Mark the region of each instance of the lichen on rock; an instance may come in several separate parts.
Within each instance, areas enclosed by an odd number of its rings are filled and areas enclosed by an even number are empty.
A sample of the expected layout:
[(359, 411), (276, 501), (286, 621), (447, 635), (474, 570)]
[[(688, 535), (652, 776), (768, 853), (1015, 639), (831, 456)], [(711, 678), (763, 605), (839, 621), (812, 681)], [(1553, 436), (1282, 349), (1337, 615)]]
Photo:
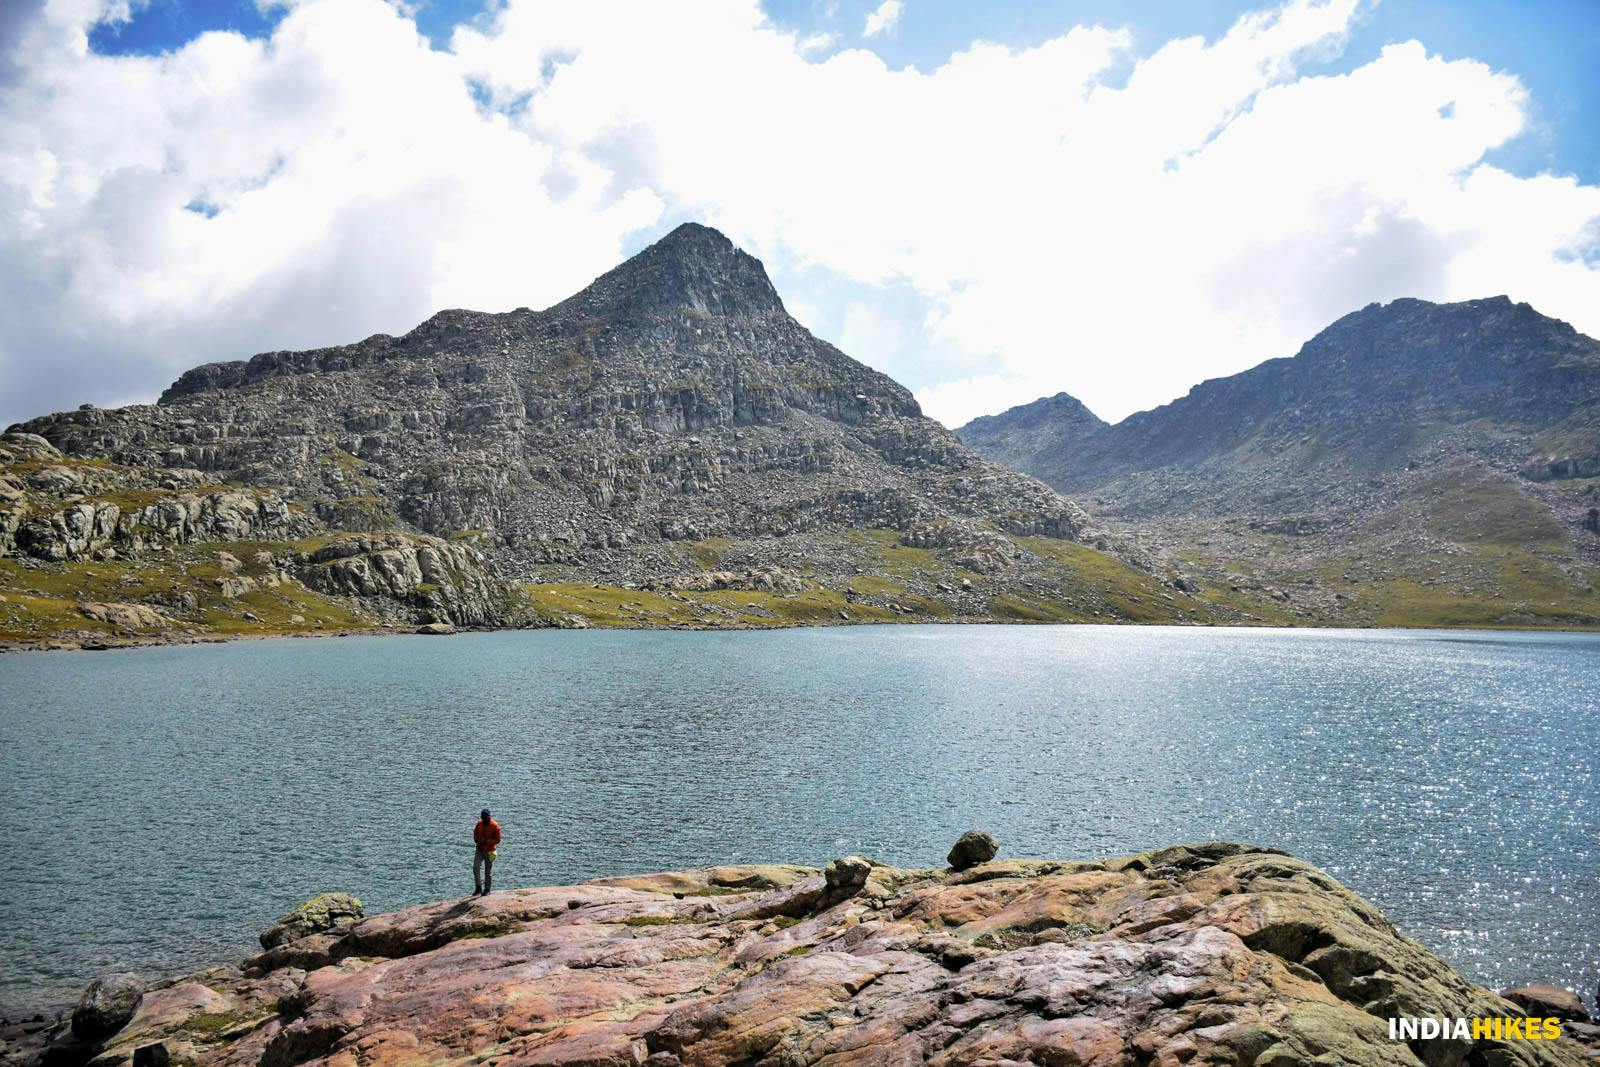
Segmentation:
[(259, 940), (264, 949), (271, 949), (313, 934), (324, 933), (353, 923), (364, 917), (361, 901), (350, 894), (339, 892), (325, 892), (314, 896), (285, 914), (261, 934)]

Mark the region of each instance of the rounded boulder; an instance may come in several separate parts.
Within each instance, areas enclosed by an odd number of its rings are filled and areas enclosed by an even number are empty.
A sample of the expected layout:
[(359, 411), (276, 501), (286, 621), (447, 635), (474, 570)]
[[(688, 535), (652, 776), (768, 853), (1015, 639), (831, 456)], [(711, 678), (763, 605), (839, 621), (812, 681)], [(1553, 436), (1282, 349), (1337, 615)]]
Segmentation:
[(144, 982), (133, 974), (118, 973), (95, 979), (84, 991), (72, 1012), (70, 1026), (72, 1034), (81, 1039), (93, 1041), (107, 1037), (122, 1029), (131, 1019), (146, 988)]
[(948, 854), (946, 863), (955, 870), (962, 870), (992, 860), (998, 851), (998, 841), (992, 834), (981, 830), (969, 830), (961, 835)]
[(829, 889), (854, 889), (863, 886), (869, 878), (872, 867), (870, 860), (858, 855), (849, 855), (830, 860), (824, 871), (825, 883)]

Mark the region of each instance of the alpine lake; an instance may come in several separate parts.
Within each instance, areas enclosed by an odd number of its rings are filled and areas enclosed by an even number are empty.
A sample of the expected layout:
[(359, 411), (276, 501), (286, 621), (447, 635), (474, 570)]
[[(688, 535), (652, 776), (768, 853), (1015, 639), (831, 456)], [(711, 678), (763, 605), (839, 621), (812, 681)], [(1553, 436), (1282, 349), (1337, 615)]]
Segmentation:
[(819, 864), (855, 852), (907, 866), (938, 866), (963, 829), (984, 828), (999, 836), (1003, 856), (1093, 858), (1202, 839), (1234, 839), (1280, 848), (1310, 859), (1376, 903), (1402, 930), (1490, 988), (1536, 979), (1594, 991), (1600, 952), (1600, 634), (1094, 626), (900, 626), (737, 632), (543, 631), (298, 640), (0, 656), (0, 1018), (60, 1008), (100, 972), (177, 973), (253, 952), (256, 933), (293, 905), (324, 889), (356, 893), (370, 913), (471, 891), (471, 823), (486, 805), (505, 828), (495, 885), (559, 884), (604, 875), (755, 861)]

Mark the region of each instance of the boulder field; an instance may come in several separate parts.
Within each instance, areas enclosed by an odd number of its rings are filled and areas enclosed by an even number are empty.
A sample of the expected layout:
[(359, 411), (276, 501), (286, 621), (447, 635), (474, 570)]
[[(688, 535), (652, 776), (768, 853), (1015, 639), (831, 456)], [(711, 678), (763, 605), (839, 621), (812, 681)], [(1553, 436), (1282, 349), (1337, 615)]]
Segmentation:
[[(846, 856), (823, 871), (791, 866), (733, 866), (597, 880), (573, 886), (512, 889), (364, 918), (353, 897), (318, 897), (273, 928), (260, 955), (144, 991), (133, 1005), (95, 992), (95, 1023), (78, 1036), (63, 1022), (31, 1058), (53, 1063), (370, 1067), (481, 1063), (512, 1067), (546, 1064), (1046, 1064), (1064, 1067), (1155, 1065), (1552, 1065), (1594, 1063), (1586, 1022), (1565, 1023), (1559, 1040), (1391, 1041), (1387, 1020), (1394, 1016), (1523, 1017), (1524, 1008), (1477, 986), (1394, 928), (1375, 908), (1306, 861), (1268, 849), (1212, 841), (1102, 861), (1068, 862), (984, 858), (960, 869), (901, 869)], [(121, 1028), (105, 1034), (109, 999), (121, 1005)]]

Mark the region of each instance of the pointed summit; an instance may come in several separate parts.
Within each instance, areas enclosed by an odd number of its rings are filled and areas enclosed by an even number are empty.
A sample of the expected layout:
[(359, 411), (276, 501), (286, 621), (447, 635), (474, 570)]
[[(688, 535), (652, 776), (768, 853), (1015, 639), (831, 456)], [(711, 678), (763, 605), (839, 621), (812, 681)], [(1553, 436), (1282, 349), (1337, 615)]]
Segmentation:
[(975, 418), (956, 431), (962, 440), (981, 453), (1016, 469), (1027, 470), (1038, 462), (1040, 456), (1075, 449), (1108, 427), (1107, 423), (1096, 415), (1078, 399), (1063, 391), (994, 415)]
[(603, 313), (609, 317), (631, 318), (680, 309), (716, 316), (759, 316), (784, 313), (784, 306), (760, 261), (742, 250), (716, 229), (692, 222), (681, 225), (552, 310)]

